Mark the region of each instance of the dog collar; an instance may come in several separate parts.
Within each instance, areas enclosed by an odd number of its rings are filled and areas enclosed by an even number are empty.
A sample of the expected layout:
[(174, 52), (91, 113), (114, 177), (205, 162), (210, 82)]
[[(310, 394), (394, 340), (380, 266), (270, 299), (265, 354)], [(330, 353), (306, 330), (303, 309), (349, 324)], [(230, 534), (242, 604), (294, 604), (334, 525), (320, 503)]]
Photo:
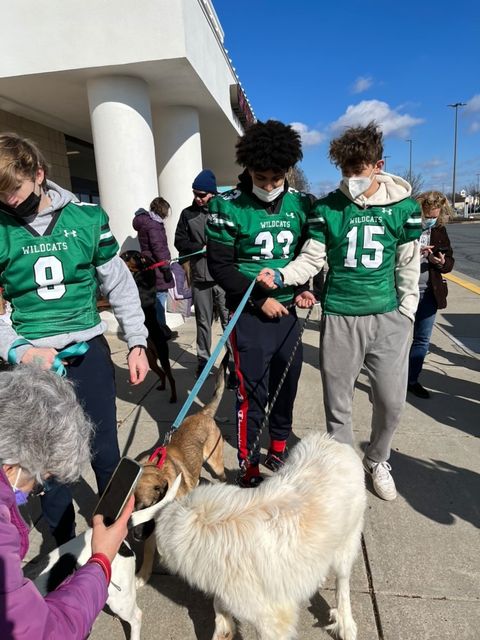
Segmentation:
[(148, 460), (149, 462), (154, 463), (155, 459), (158, 458), (158, 460), (155, 464), (156, 468), (161, 468), (163, 465), (165, 461), (167, 454), (167, 452), (166, 447), (161, 446), (161, 447), (156, 448), (152, 454), (150, 456)]

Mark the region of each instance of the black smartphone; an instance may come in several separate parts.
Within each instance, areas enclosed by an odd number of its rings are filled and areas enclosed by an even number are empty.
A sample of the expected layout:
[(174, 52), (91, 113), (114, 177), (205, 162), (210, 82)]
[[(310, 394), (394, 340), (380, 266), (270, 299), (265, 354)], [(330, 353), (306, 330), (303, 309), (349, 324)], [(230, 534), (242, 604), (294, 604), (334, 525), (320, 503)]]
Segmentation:
[(448, 251), (449, 247), (436, 247), (433, 252), (434, 255), (436, 255), (440, 253), (440, 252), (444, 254)]
[(143, 467), (136, 461), (127, 457), (122, 457), (112, 475), (106, 488), (100, 498), (94, 510), (93, 515), (101, 514), (103, 516), (105, 525), (109, 526), (115, 522), (122, 512), (128, 500), (133, 493), (137, 483), (142, 473)]

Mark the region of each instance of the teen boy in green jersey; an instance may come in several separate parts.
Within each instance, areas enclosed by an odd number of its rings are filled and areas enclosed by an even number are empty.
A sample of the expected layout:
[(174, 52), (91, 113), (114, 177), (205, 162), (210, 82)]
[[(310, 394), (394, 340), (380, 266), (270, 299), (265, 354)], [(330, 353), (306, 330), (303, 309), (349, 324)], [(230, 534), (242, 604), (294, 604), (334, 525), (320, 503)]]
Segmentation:
[[(66, 363), (67, 377), (74, 382), (78, 397), (95, 426), (92, 464), (96, 477), (99, 493), (103, 491), (119, 460), (116, 417), (114, 372), (108, 345), (103, 335), (106, 327), (97, 312), (96, 295), (99, 283), (107, 297), (126, 337), (129, 349), (128, 362), (131, 384), (139, 384), (148, 371), (145, 349), (147, 333), (136, 286), (125, 264), (117, 255), (118, 245), (110, 230), (107, 214), (99, 207), (78, 203), (73, 195), (46, 179), (47, 166), (41, 153), (34, 143), (15, 134), (0, 134), (0, 284), (12, 306), (12, 326), (0, 320), (0, 357), (6, 360), (12, 351), (16, 362), (50, 369), (58, 352), (85, 341), (89, 349)], [(50, 489), (42, 498), (43, 513), (59, 545), (74, 535), (74, 511), (69, 487), (52, 482)]]
[[(303, 243), (305, 226), (311, 203), (309, 196), (289, 188), (286, 178), (286, 171), (302, 158), (300, 136), (289, 126), (270, 120), (265, 123), (259, 122), (251, 126), (237, 144), (237, 162), (245, 168), (236, 189), (211, 200), (207, 231), (207, 256), (209, 269), (216, 282), (225, 290), (228, 309), (234, 310), (264, 264), (274, 269), (288, 265)], [(269, 400), (274, 393), (299, 335), (299, 329), (294, 306), (307, 307), (315, 303), (315, 297), (307, 291), (299, 292), (291, 285), (267, 294), (260, 286), (254, 288), (249, 302), (241, 314), (232, 334), (232, 345), (239, 384), (237, 395), (237, 419), (238, 457), (242, 468), (237, 482), (243, 487), (256, 487), (261, 481), (258, 449), (247, 459), (257, 435)], [(272, 409), (269, 420), (270, 446), (264, 465), (275, 471), (283, 464), (287, 439), (291, 431), (293, 407), (302, 363), (301, 345), (297, 350), (279, 396)]]
[[(330, 144), (330, 158), (343, 174), (338, 190), (317, 201), (309, 220), (309, 237), (298, 258), (287, 266), (279, 269), (285, 285), (300, 284), (320, 270), (327, 256), (329, 270), (322, 295), (323, 316), (321, 329), (320, 360), (327, 425), (327, 429), (338, 441), (352, 443), (352, 404), (355, 382), (363, 366), (368, 372), (372, 391), (373, 411), (370, 441), (365, 453), (364, 464), (366, 470), (372, 477), (374, 489), (381, 498), (392, 501), (396, 496), (396, 490), (388, 462), (391, 444), (405, 402), (411, 329), (418, 301), (419, 256), (417, 240), (421, 233), (420, 208), (411, 197), (411, 186), (401, 178), (383, 172), (383, 151), (382, 134), (373, 121), (365, 127), (352, 127)], [(269, 269), (259, 279), (268, 287), (274, 286), (274, 273)]]

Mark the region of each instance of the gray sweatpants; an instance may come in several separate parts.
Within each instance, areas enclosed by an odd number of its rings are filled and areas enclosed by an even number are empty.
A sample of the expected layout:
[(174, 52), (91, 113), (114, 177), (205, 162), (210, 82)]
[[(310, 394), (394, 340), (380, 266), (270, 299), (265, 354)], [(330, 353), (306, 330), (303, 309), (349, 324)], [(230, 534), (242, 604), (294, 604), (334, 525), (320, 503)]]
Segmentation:
[(221, 287), (212, 282), (193, 283), (192, 294), (195, 310), (195, 314), (197, 330), (196, 347), (197, 351), (197, 358), (202, 361), (206, 361), (210, 356), (212, 333), (212, 326), (214, 319), (214, 306), (217, 310), (222, 327), (224, 329), (228, 322), (228, 313), (225, 302), (225, 292)]
[(320, 361), (327, 426), (327, 430), (337, 441), (353, 444), (352, 417), (352, 406), (355, 383), (364, 365), (370, 380), (373, 409), (370, 442), (366, 450), (367, 458), (380, 463), (389, 459), (393, 436), (399, 422), (406, 398), (408, 366), (408, 357), (411, 341), (412, 321), (396, 310), (388, 313), (363, 316), (346, 316), (324, 315), (322, 319), (320, 342)]

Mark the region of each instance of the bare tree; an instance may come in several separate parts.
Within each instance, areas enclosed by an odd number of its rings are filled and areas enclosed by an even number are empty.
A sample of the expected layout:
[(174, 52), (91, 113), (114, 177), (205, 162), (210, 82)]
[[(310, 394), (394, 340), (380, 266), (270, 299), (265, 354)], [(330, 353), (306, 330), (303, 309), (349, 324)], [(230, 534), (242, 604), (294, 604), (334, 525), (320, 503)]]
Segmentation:
[(410, 180), (410, 174), (407, 170), (401, 177), (407, 181), (411, 185), (412, 191), (411, 197), (416, 198), (422, 193), (424, 185), (424, 179), (422, 175), (423, 174), (412, 172)]
[(476, 195), (478, 194), (477, 183), (475, 182), (471, 182), (463, 187), (462, 190), (463, 190), (467, 193), (466, 194), (471, 196)]
[(287, 175), (288, 182), (290, 186), (299, 191), (307, 193), (310, 191), (310, 184), (303, 169), (297, 166), (293, 166), (288, 172)]

